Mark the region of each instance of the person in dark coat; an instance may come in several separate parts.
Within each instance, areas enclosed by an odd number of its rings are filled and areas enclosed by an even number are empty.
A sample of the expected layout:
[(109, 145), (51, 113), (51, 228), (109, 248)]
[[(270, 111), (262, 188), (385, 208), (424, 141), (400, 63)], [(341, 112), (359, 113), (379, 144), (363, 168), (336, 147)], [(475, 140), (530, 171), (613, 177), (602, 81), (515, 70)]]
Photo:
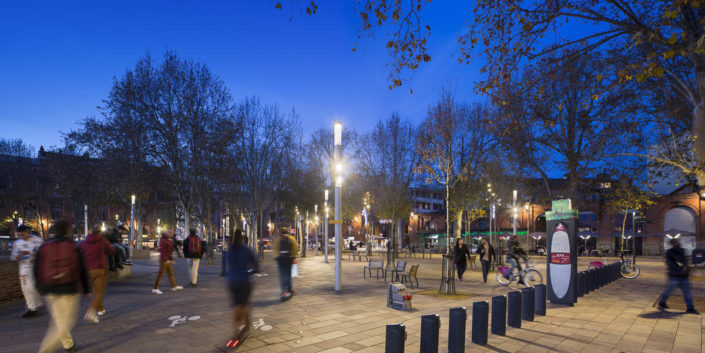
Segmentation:
[(470, 252), (468, 246), (464, 242), (463, 238), (458, 238), (454, 247), (453, 248), (453, 260), (456, 266), (457, 271), (459, 280), (462, 281), (462, 277), (467, 267), (467, 261), (470, 256)]
[(233, 302), (233, 310), (232, 315), (233, 325), (235, 329), (232, 337), (226, 346), (235, 348), (245, 339), (249, 333), (250, 313), (250, 300), (253, 288), (252, 276), (259, 271), (258, 264), (251, 248), (244, 244), (244, 238), (240, 229), (236, 229), (233, 236), (230, 250), (228, 256), (228, 287), (230, 291)]
[(478, 253), (480, 258), (480, 262), (482, 267), (483, 280), (485, 284), (487, 281), (487, 276), (493, 260), (495, 256), (494, 248), (491, 246), (486, 238), (482, 238), (480, 246), (478, 249)]
[(43, 244), (37, 251), (33, 268), (36, 287), (40, 294), (44, 295), (51, 317), (49, 327), (40, 345), (39, 352), (44, 353), (54, 352), (61, 346), (68, 352), (75, 352), (77, 348), (70, 332), (75, 324), (80, 306), (80, 293), (89, 294), (90, 289), (83, 257), (80, 250), (75, 246), (71, 232), (72, 228), (71, 224), (64, 220), (57, 220), (49, 231), (51, 239)]
[(666, 251), (666, 263), (668, 267), (668, 282), (666, 287), (659, 300), (658, 308), (662, 310), (667, 309), (666, 301), (677, 285), (681, 289), (687, 308), (686, 313), (699, 314), (694, 305), (690, 290), (688, 261), (678, 239), (670, 239), (671, 248)]

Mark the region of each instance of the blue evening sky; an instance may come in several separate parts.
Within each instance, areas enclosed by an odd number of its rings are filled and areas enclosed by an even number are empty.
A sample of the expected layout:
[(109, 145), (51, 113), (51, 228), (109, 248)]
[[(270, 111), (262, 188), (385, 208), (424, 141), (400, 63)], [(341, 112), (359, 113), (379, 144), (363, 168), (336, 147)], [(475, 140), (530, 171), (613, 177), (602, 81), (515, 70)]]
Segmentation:
[(472, 89), (479, 76), (479, 63), (468, 65), (457, 63), (457, 34), (462, 31), (471, 12), (472, 1), (438, 1), (427, 5), (421, 12), (432, 28), (429, 46), (433, 60), (415, 73), (411, 82), (389, 92), (386, 65), (389, 61), (382, 36), (363, 40), (357, 53), (352, 51), (357, 36), (358, 18), (354, 13), (351, 1), (318, 1), (319, 12), (313, 17), (289, 9), (277, 10), (271, 0), (175, 1), (7, 1), (0, 4), (0, 138), (19, 138), (36, 147), (61, 145), (61, 133), (78, 127), (77, 122), (90, 115), (97, 115), (97, 107), (108, 94), (114, 77), (122, 74), (147, 52), (159, 59), (167, 49), (176, 51), (183, 57), (203, 62), (224, 80), (236, 100), (251, 95), (259, 96), (264, 103), (276, 103), (284, 110), (297, 108), (307, 134), (321, 127), (331, 127), (336, 118), (360, 131), (366, 131), (378, 120), (396, 111), (416, 124), (422, 120), (429, 104), (434, 102), (444, 84), (452, 83), (460, 99), (469, 102), (477, 100)]

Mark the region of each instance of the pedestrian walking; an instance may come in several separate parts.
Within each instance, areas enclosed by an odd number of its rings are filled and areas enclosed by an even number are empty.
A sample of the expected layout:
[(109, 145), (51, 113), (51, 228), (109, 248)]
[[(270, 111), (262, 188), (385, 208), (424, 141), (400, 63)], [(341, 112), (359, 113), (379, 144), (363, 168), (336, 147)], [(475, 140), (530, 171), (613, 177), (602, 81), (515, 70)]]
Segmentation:
[(106, 311), (103, 305), (103, 298), (106, 291), (106, 286), (107, 280), (106, 276), (107, 264), (107, 258), (112, 257), (115, 253), (115, 249), (110, 243), (102, 234), (100, 226), (97, 226), (92, 229), (92, 233), (87, 236), (79, 245), (82, 254), (84, 259), (89, 281), (92, 288), (92, 301), (84, 317), (85, 320), (95, 323), (99, 322), (98, 316), (104, 315)]
[(232, 348), (237, 349), (247, 337), (250, 331), (249, 324), (251, 322), (250, 315), (250, 299), (253, 288), (252, 277), (253, 274), (259, 272), (258, 263), (251, 248), (244, 244), (244, 239), (241, 230), (237, 229), (234, 232), (228, 257), (228, 287), (230, 291), (233, 304), (232, 321), (233, 321), (234, 333), (226, 345), (226, 348)]
[(188, 237), (183, 241), (183, 250), (184, 256), (187, 260), (190, 285), (193, 288), (197, 288), (198, 271), (200, 262), (204, 252), (205, 244), (197, 234), (196, 229), (190, 228)]
[(658, 308), (662, 310), (668, 309), (666, 302), (668, 298), (677, 285), (681, 289), (687, 308), (686, 313), (699, 314), (694, 305), (690, 290), (689, 272), (688, 262), (684, 250), (681, 246), (679, 240), (674, 238), (670, 240), (671, 248), (666, 251), (666, 262), (668, 269), (668, 282), (666, 287), (659, 300)]
[(295, 240), (289, 233), (289, 227), (283, 227), (280, 231), (280, 235), (274, 243), (274, 252), (279, 269), (281, 290), (281, 299), (284, 300), (288, 299), (294, 294), (291, 277), (292, 273), (292, 265), (297, 253), (297, 245)]
[(172, 291), (178, 291), (183, 289), (183, 287), (176, 284), (174, 277), (173, 265), (174, 237), (174, 233), (173, 229), (168, 229), (159, 240), (160, 262), (159, 271), (153, 288), (151, 293), (159, 295), (164, 293), (159, 290), (159, 284), (161, 279), (165, 272), (168, 274), (169, 280), (172, 287)]
[(487, 281), (487, 276), (493, 260), (495, 256), (494, 248), (491, 246), (486, 238), (482, 238), (480, 248), (479, 246), (478, 252), (480, 259), (482, 269), (483, 281), (485, 284)]
[(178, 257), (180, 258), (182, 257), (180, 249), (183, 245), (183, 243), (182, 241), (177, 239), (174, 244), (174, 249), (176, 252)]
[(462, 281), (462, 277), (467, 267), (467, 262), (470, 257), (470, 252), (462, 237), (458, 237), (455, 245), (453, 248), (453, 260), (456, 266), (459, 281)]
[(22, 224), (16, 228), (16, 239), (13, 245), (11, 255), (11, 260), (19, 262), (19, 277), (21, 289), (26, 303), (27, 309), (21, 317), (26, 318), (36, 317), (38, 314), (37, 308), (42, 305), (41, 297), (35, 286), (35, 281), (33, 273), (33, 268), (36, 252), (43, 242), (41, 238), (29, 233), (30, 228), (26, 225)]
[(71, 232), (72, 228), (70, 223), (64, 220), (59, 220), (50, 228), (49, 233), (52, 238), (40, 246), (37, 252), (33, 270), (37, 289), (45, 298), (51, 318), (49, 327), (40, 346), (39, 353), (55, 352), (60, 345), (68, 352), (76, 352), (76, 345), (70, 333), (76, 321), (80, 304), (80, 293), (89, 294), (89, 286), (82, 254), (74, 242)]

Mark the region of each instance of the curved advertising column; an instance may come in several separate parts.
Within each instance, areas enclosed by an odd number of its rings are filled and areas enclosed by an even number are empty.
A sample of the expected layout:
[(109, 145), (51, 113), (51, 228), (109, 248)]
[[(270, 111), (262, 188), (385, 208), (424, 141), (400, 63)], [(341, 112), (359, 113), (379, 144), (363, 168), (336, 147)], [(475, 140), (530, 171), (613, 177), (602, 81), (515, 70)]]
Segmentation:
[(552, 211), (547, 213), (547, 297), (552, 303), (573, 305), (577, 300), (577, 256), (576, 241), (577, 225), (576, 220), (578, 211), (570, 209), (570, 200), (558, 200), (553, 202)]

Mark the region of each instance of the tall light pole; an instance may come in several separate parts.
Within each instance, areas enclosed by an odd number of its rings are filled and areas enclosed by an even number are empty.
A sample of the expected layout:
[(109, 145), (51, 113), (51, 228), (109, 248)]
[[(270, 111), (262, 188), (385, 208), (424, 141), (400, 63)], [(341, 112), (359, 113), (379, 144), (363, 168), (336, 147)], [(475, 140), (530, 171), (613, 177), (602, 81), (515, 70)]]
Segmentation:
[(314, 224), (315, 244), (315, 256), (318, 256), (319, 239), (318, 238), (318, 206), (317, 203), (314, 207)]
[(157, 224), (156, 235), (159, 236), (160, 234), (160, 219), (158, 218)]
[(341, 267), (342, 245), (342, 241), (341, 237), (342, 233), (341, 205), (342, 169), (342, 125), (339, 121), (334, 124), (334, 151), (335, 173), (335, 256), (335, 280), (334, 287), (335, 291), (341, 291)]
[(632, 213), (632, 262), (635, 263), (636, 253), (636, 248), (635, 243), (636, 245), (636, 240), (635, 221), (636, 213), (634, 210)]
[(131, 207), (130, 228), (130, 245), (129, 243), (130, 248), (133, 248), (134, 236), (134, 209), (136, 198), (137, 197), (133, 194), (131, 197)]
[(309, 216), (309, 212), (307, 209), (306, 214), (306, 218), (305, 225), (306, 229), (305, 230), (305, 234), (301, 234), (304, 236), (303, 247), (302, 245), (303, 251), (302, 257), (306, 257), (306, 253), (308, 244), (309, 235), (310, 223)]
[(84, 204), (84, 238), (85, 240), (88, 234), (88, 211), (87, 204)]
[(530, 232), (529, 213), (529, 204), (526, 204), (525, 207), (526, 224), (527, 228), (526, 239), (526, 250), (528, 253), (529, 249), (529, 236)]
[(324, 235), (324, 263), (328, 263), (328, 228), (329, 209), (328, 206), (328, 198), (329, 190), (325, 188), (324, 193), (324, 206), (325, 210)]
[(517, 206), (516, 208), (517, 194), (518, 194), (517, 190), (513, 190), (513, 199), (512, 203), (513, 219), (513, 236), (517, 236)]

